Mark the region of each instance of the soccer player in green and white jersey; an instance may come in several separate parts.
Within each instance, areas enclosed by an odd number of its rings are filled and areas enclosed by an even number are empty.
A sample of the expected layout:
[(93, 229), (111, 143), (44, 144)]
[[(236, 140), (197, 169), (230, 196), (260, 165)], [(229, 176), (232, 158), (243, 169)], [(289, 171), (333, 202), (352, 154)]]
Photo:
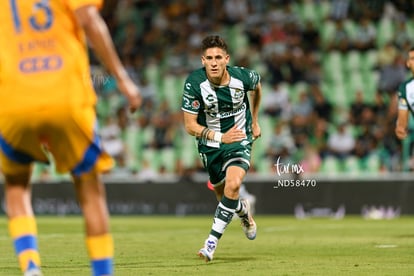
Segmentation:
[(407, 67), (408, 67), (412, 74), (412, 77), (411, 77), (400, 85), (398, 89), (398, 116), (395, 131), (396, 135), (399, 139), (403, 139), (407, 137), (408, 133), (407, 129), (409, 120), (409, 112), (414, 113), (414, 47), (408, 51), (408, 58), (406, 62)]
[[(212, 227), (210, 233), (198, 255), (207, 261), (211, 261), (218, 242), (235, 213), (241, 218), (242, 227), (248, 239), (253, 240), (256, 236), (256, 224), (251, 214), (248, 201), (239, 199), (239, 190), (250, 164), (252, 142), (262, 134), (258, 121), (259, 105), (262, 92), (259, 74), (255, 71), (240, 67), (228, 65), (230, 58), (226, 43), (221, 37), (213, 35), (203, 39), (201, 60), (203, 67), (190, 73), (185, 83), (182, 101), (182, 108), (184, 116), (184, 123), (186, 131), (197, 139), (199, 152), (212, 184), (219, 202), (215, 213)], [(250, 103), (247, 95), (250, 90)]]

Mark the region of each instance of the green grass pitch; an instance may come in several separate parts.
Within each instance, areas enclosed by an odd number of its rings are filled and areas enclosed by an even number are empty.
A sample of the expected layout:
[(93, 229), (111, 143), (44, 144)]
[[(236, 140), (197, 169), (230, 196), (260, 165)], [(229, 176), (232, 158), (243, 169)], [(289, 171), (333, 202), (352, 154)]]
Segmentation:
[[(111, 216), (111, 228), (115, 241), (115, 271), (117, 276), (141, 275), (296, 275), (414, 275), (414, 217), (403, 217), (393, 220), (365, 220), (356, 216), (347, 216), (342, 220), (334, 220), (326, 218), (313, 218), (305, 220), (297, 220), (290, 216), (257, 216), (258, 232), (256, 240), (250, 241), (245, 238), (238, 221), (234, 221), (230, 224), (220, 242), (212, 262), (206, 263), (198, 258), (197, 253), (208, 233), (212, 222), (212, 216), (188, 216), (184, 217), (164, 216)], [(89, 264), (84, 244), (83, 225), (81, 217), (49, 217), (38, 217), (39, 239), (44, 276), (77, 276), (90, 275)], [(7, 229), (6, 219), (3, 215), (0, 219), (0, 276), (20, 275)]]

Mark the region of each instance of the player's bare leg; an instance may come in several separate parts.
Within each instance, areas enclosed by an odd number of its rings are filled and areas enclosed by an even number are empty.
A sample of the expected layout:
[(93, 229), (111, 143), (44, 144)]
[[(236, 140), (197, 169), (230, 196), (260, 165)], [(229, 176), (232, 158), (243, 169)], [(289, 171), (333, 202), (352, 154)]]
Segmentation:
[(37, 239), (37, 226), (31, 202), (30, 170), (27, 166), (27, 171), (17, 175), (5, 175), (5, 192), (6, 210), (8, 218), (9, 231), (10, 235), (13, 240), (16, 253), (21, 270), (26, 276), (41, 276), (41, 265)]
[(234, 212), (241, 218), (241, 225), (245, 234), (247, 238), (251, 240), (255, 239), (257, 227), (250, 210), (250, 205), (248, 201), (244, 199), (239, 200), (239, 193), (242, 182), (246, 174), (245, 170), (243, 168), (236, 166), (230, 166), (227, 171), (227, 177), (234, 181), (227, 181), (224, 190), (224, 196), (229, 197), (227, 198), (237, 199), (238, 204)]
[(220, 202), (224, 194), (224, 186), (225, 186), (223, 182), (222, 184), (215, 186), (214, 185), (214, 190), (217, 200), (218, 201)]
[(86, 244), (91, 262), (91, 266), (93, 271), (93, 275), (113, 275), (113, 264), (114, 246), (112, 237), (109, 231), (109, 214), (106, 203), (105, 188), (99, 176), (96, 172), (92, 171), (79, 176), (73, 176), (77, 197), (83, 213), (85, 224)]
[[(223, 190), (223, 194), (217, 207), (212, 228), (208, 237), (205, 241), (204, 247), (199, 250), (198, 255), (206, 261), (211, 261), (218, 244), (218, 242), (227, 226), (231, 221), (233, 216), (236, 211), (240, 213), (242, 217), (242, 223), (244, 222), (244, 217), (250, 218), (252, 217), (247, 217), (248, 211), (247, 206), (240, 202), (239, 197), (239, 190), (246, 173), (244, 169), (238, 166), (228, 166), (226, 174), (226, 179), (224, 185), (217, 186), (215, 190), (218, 200)], [(251, 227), (249, 221), (249, 228), (253, 229), (254, 224), (254, 232), (256, 228), (254, 221), (252, 221)]]

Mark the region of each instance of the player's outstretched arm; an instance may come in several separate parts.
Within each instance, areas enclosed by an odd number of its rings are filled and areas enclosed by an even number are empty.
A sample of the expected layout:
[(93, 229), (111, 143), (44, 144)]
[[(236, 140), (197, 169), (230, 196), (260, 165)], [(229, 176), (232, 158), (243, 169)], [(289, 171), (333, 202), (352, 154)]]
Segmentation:
[(139, 89), (133, 82), (128, 75), (117, 54), (107, 27), (98, 10), (94, 5), (85, 5), (75, 11), (75, 16), (79, 25), (83, 28), (88, 39), (94, 51), (107, 69), (116, 79), (118, 87), (123, 95), (127, 98), (132, 112), (136, 110), (141, 104), (141, 98)]

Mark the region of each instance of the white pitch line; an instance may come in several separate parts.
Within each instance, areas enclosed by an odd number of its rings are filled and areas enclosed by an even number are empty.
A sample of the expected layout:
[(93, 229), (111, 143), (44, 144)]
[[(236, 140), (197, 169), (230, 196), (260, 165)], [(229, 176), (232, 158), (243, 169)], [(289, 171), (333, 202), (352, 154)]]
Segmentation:
[(379, 244), (381, 245), (377, 245), (374, 247), (379, 248), (395, 248), (398, 246), (394, 244)]

